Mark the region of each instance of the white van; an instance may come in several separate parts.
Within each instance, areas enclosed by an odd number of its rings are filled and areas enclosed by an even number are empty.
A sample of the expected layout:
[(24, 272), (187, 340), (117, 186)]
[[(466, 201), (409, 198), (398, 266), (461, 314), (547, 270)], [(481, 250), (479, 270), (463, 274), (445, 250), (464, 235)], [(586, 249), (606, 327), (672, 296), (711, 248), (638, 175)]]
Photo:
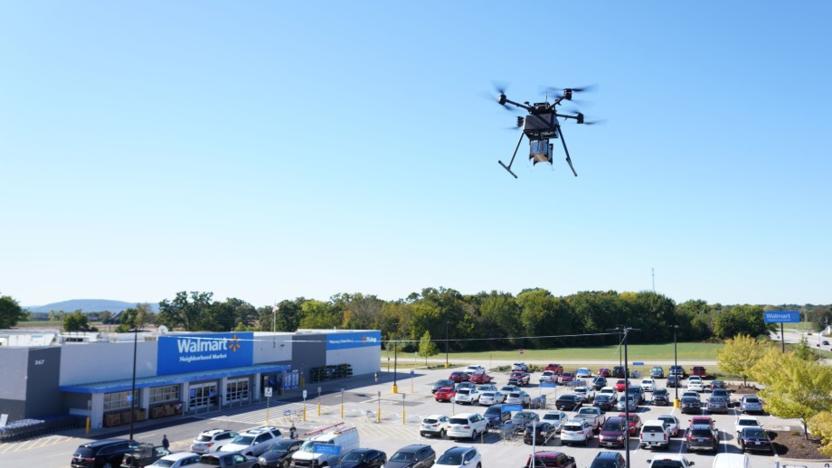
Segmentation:
[(712, 467), (715, 468), (751, 468), (750, 457), (746, 454), (719, 453), (715, 456)]
[(350, 450), (359, 448), (359, 435), (356, 427), (344, 427), (319, 435), (315, 436), (308, 440), (292, 455), (291, 464), (292, 467), (320, 467), (327, 466), (331, 467), (337, 465), (340, 456)]

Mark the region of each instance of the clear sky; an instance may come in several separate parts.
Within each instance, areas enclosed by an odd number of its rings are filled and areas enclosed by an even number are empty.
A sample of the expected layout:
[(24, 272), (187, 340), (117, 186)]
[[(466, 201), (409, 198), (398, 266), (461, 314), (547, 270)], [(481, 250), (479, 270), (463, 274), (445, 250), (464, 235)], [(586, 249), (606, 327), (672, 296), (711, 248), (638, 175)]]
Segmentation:
[[(324, 299), (334, 293), (360, 291), (394, 299), (427, 286), (448, 286), (467, 293), (493, 289), (512, 291), (541, 286), (561, 295), (590, 289), (649, 290), (651, 266), (656, 270), (656, 289), (679, 301), (694, 298), (726, 303), (830, 302), (832, 163), (829, 151), (832, 53), (831, 2), (570, 2), (388, 2), (166, 1), (6, 2), (0, 8), (0, 291), (30, 305), (81, 297), (156, 302), (181, 290), (206, 290), (263, 305), (299, 295)], [(571, 177), (560, 153), (554, 167), (531, 166), (521, 152), (515, 181), (496, 162), (510, 156), (518, 134), (506, 130), (514, 117), (481, 97), (495, 79), (510, 83), (509, 97), (540, 99), (540, 86), (600, 85), (583, 112), (607, 120), (604, 126), (564, 128), (579, 178)]]

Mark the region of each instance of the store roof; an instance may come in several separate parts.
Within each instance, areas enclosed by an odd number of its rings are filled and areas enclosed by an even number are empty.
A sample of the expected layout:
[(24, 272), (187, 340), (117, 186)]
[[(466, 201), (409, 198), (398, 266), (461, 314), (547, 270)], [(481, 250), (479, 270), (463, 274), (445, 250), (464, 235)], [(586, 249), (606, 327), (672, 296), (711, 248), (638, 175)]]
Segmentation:
[[(264, 373), (286, 371), (292, 369), (290, 364), (266, 364), (261, 365), (197, 372), (140, 378), (136, 378), (136, 388), (155, 387), (190, 382), (220, 379), (224, 377), (233, 377), (258, 373)], [(59, 386), (62, 392), (91, 394), (96, 393), (107, 393), (123, 391), (130, 391), (132, 384), (132, 379), (124, 379), (115, 381)]]

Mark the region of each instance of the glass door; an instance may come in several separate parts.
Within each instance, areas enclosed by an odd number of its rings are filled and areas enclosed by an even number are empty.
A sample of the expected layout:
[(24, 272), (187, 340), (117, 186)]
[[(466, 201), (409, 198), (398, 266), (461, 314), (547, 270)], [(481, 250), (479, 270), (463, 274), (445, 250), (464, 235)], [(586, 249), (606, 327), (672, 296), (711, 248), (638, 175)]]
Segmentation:
[(197, 411), (201, 409), (210, 409), (216, 407), (218, 394), (216, 381), (211, 383), (195, 384), (190, 386), (189, 393), (189, 409), (193, 411)]

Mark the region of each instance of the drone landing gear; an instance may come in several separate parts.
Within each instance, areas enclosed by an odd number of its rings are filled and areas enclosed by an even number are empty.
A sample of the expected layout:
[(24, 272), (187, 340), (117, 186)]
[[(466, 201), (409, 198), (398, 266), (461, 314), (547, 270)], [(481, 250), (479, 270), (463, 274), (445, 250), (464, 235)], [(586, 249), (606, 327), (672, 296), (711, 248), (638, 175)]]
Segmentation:
[(524, 134), (522, 132), (516, 146), (513, 155), (507, 167), (501, 160), (498, 160), (498, 163), (517, 180), (518, 176), (512, 172), (511, 168), (515, 159), (518, 150), (523, 138)]
[(566, 156), (566, 161), (568, 164), (575, 177), (578, 176), (573, 166), (563, 135), (562, 131), (559, 125), (557, 127), (557, 131), (560, 137)]

